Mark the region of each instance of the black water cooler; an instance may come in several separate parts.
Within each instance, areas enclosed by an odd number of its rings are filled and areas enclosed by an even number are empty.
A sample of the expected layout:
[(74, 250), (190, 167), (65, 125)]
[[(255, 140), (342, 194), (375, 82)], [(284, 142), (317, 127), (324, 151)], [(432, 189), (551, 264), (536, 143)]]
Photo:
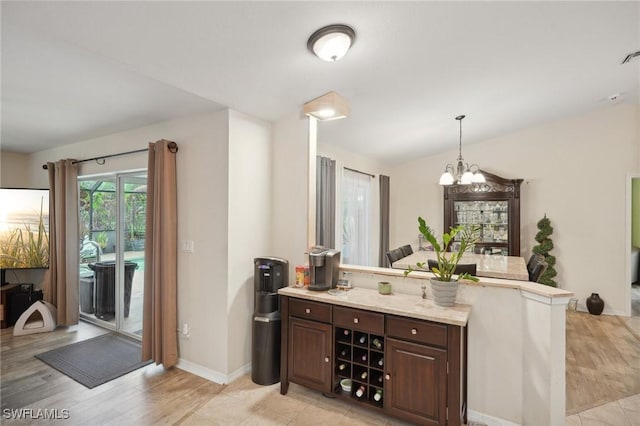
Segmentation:
[(281, 322), (278, 289), (288, 285), (288, 261), (279, 258), (269, 257), (254, 258), (254, 288), (255, 292), (254, 311), (252, 325), (252, 381), (257, 384), (266, 385), (277, 383), (280, 379), (280, 344)]

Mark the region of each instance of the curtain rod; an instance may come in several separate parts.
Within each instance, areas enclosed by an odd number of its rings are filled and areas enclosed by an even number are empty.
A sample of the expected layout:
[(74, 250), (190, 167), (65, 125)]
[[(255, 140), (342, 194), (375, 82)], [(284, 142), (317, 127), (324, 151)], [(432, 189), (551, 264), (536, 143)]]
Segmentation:
[(372, 178), (375, 178), (375, 175), (368, 173), (364, 172), (354, 169), (346, 167), (343, 168), (346, 170), (347, 170), (358, 173), (369, 176)]
[[(121, 156), (148, 151), (148, 147), (144, 149), (142, 149), (125, 152), (107, 155), (87, 159), (71, 161), (73, 165), (74, 164), (91, 161), (95, 160), (98, 165), (103, 165), (106, 158)], [(176, 142), (171, 141), (168, 145), (169, 152), (175, 153), (179, 150)], [(46, 163), (41, 167), (46, 170), (48, 167)], [(98, 161), (102, 159), (102, 162)]]

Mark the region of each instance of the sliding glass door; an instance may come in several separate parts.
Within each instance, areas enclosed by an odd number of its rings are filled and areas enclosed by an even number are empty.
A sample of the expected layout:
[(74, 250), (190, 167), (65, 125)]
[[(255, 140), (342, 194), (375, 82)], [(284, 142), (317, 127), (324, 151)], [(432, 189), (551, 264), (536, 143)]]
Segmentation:
[(142, 315), (144, 268), (144, 238), (146, 215), (146, 171), (131, 173), (120, 173), (79, 178), (80, 240), (80, 310), (81, 318), (113, 330), (139, 338), (142, 332)]

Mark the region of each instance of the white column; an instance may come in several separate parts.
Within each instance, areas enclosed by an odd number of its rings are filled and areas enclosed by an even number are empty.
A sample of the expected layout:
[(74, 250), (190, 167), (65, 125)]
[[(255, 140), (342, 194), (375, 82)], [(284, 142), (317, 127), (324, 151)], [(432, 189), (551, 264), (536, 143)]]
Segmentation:
[(566, 322), (566, 307), (569, 297), (546, 297), (525, 291), (521, 291), (523, 297), (522, 301), (523, 311), (523, 425), (564, 425), (566, 416), (565, 409), (566, 398), (565, 393), (565, 360), (566, 342), (565, 338)]

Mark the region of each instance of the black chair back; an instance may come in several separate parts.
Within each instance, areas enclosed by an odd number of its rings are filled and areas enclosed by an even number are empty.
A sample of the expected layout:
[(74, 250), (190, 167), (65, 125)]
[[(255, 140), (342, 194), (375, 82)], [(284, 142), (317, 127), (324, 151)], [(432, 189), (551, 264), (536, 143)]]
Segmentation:
[(405, 257), (400, 249), (398, 248), (399, 249), (394, 249), (389, 251), (386, 253), (390, 266), (395, 262), (400, 259), (404, 257)]
[(529, 274), (529, 281), (534, 282), (538, 282), (540, 278), (546, 270), (548, 267), (548, 265), (546, 261), (543, 260), (538, 262), (534, 265), (532, 270)]
[[(473, 263), (474, 264), (457, 264), (453, 274), (458, 274), (467, 273), (471, 275), (475, 276), (477, 271), (477, 264)], [(431, 271), (433, 267), (438, 267), (437, 260), (429, 259), (427, 263), (428, 265), (429, 271)]]
[(413, 254), (413, 251), (411, 246), (409, 245), (403, 245), (405, 246), (401, 246), (400, 249), (403, 255), (403, 257), (409, 256), (409, 255)]
[(545, 258), (542, 254), (533, 253), (530, 258), (527, 264), (527, 269), (530, 275), (537, 263), (545, 260)]

